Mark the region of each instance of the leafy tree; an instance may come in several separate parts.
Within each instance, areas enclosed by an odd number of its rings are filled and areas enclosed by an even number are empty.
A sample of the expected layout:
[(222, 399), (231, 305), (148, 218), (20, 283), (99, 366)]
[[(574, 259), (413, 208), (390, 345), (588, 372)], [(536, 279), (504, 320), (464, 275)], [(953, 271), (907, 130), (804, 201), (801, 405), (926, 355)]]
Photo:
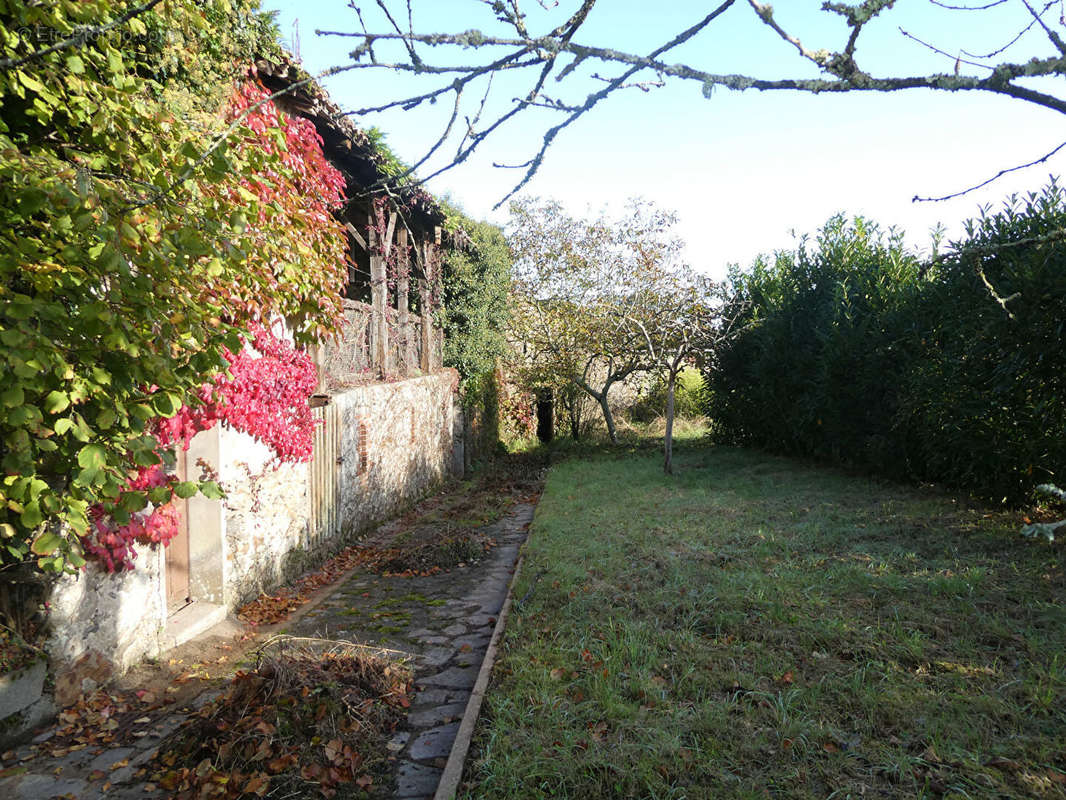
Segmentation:
[(665, 382), (664, 473), (673, 474), (672, 446), (676, 389), (680, 373), (694, 364), (697, 357), (714, 338), (731, 334), (731, 326), (720, 325), (718, 305), (723, 289), (705, 276), (684, 265), (657, 259), (645, 262), (637, 275), (632, 294), (619, 308), (618, 313), (628, 326), (637, 331), (644, 350), (646, 368), (658, 374)]
[(611, 441), (617, 441), (616, 427), (609, 401), (612, 387), (648, 366), (643, 334), (627, 317), (628, 312), (639, 313), (640, 294), (650, 267), (677, 252), (680, 244), (668, 235), (674, 217), (647, 204), (633, 201), (624, 217), (615, 221), (602, 217), (584, 220), (570, 216), (554, 201), (529, 200), (513, 203), (508, 237), (515, 255), (513, 302), (515, 307), (513, 335), (523, 381), (530, 387), (574, 387), (595, 400), (600, 407)]

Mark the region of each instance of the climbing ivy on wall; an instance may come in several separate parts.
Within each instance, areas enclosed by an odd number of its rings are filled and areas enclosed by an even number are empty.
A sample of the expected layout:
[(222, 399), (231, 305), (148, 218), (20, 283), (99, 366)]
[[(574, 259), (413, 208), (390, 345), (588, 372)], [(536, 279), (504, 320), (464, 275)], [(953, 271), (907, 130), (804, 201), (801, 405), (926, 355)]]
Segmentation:
[[(275, 49), (273, 26), (246, 0), (170, 0), (105, 31), (136, 4), (103, 0), (38, 4), (0, 0), (0, 251), (0, 473), (0, 568), (28, 562), (46, 573), (77, 569), (93, 554), (113, 568), (127, 563), (129, 541), (166, 541), (172, 528), (171, 496), (218, 490), (211, 482), (179, 484), (170, 475), (171, 449), (216, 416), (272, 443), (280, 458), (303, 459), (309, 446), (309, 362), (256, 326), (282, 317), (298, 342), (310, 342), (335, 328), (346, 270), (343, 234), (330, 212), (343, 201), (342, 180), (325, 161), (312, 125), (280, 114), (248, 69), (252, 56)], [(263, 358), (291, 366), (295, 380), (284, 409), (271, 406), (261, 379), (273, 367), (244, 360), (248, 339)], [(77, 45), (52, 47), (81, 31)]]
[(453, 206), (443, 203), (448, 215), (447, 227), (452, 231), (462, 229), (470, 239), (469, 247), (448, 250), (443, 261), (443, 297), (444, 365), (456, 368), (460, 376), (460, 392), (472, 429), (468, 433), (472, 454), (492, 452), (501, 436), (501, 398), (508, 396), (501, 385), (499, 363), (506, 348), (506, 333), (510, 312), (508, 296), (512, 261), (511, 252), (502, 231), (489, 223), (474, 221)]
[(444, 320), (445, 343), (444, 362), (459, 371), (464, 391), (469, 390), (480, 377), (494, 370), (506, 346), (505, 332), (509, 318), (508, 294), (510, 283), (511, 254), (502, 230), (488, 223), (476, 222), (453, 207), (448, 209), (450, 227), (463, 229), (470, 238), (470, 247), (452, 249), (446, 253), (443, 264)]
[[(312, 453), (313, 420), (308, 402), (317, 382), (317, 370), (307, 353), (292, 346), (285, 337), (258, 325), (252, 325), (250, 342), (238, 352), (224, 352), (230, 368), (197, 391), (191, 405), (185, 405), (172, 417), (157, 417), (150, 426), (160, 455), (179, 447), (187, 450), (194, 435), (223, 422), (268, 446), (279, 462), (309, 461)], [(135, 544), (167, 544), (177, 535), (180, 517), (171, 495), (188, 499), (202, 489), (208, 496), (219, 497), (213, 483), (203, 487), (192, 481), (179, 482), (158, 463), (136, 469), (127, 480), (123, 498), (131, 508), (147, 507), (131, 514), (130, 522), (119, 525), (104, 503), (90, 507), (90, 532), (81, 539), (82, 547), (109, 571), (134, 568)]]

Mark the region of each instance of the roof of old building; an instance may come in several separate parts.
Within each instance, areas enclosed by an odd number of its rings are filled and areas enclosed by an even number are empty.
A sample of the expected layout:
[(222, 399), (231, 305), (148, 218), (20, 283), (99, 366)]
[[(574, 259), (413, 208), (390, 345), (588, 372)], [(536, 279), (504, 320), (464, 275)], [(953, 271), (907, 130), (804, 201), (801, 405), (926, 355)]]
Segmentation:
[(388, 194), (398, 199), (404, 207), (413, 228), (429, 234), (437, 227), (444, 225), (446, 214), (436, 200), (411, 176), (403, 176), (403, 169), (397, 169), (398, 160), (366, 131), (358, 127), (342, 109), (330, 99), (324, 88), (305, 71), (290, 59), (282, 61), (259, 59), (255, 62), (255, 72), (263, 84), (273, 92), (289, 89), (276, 103), (287, 112), (297, 114), (311, 121), (322, 138), (325, 155), (347, 177), (349, 198), (353, 201)]

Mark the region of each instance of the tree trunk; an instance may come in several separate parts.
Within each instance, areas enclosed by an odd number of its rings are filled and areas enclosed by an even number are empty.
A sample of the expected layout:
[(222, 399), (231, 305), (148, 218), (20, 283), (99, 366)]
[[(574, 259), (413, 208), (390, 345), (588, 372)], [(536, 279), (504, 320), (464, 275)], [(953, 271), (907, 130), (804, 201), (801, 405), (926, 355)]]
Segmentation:
[(664, 472), (668, 475), (673, 475), (672, 452), (672, 434), (675, 410), (675, 396), (676, 374), (672, 369), (668, 376), (666, 404), (666, 421), (664, 439)]
[(596, 398), (600, 405), (603, 413), (605, 422), (607, 427), (610, 440), (614, 444), (618, 444), (618, 439), (613, 416), (608, 403), (608, 391), (605, 389), (602, 393), (598, 394)]
[(571, 379), (572, 384), (583, 391), (598, 402), (601, 408), (610, 439), (613, 444), (618, 444), (618, 439), (614, 419), (608, 403), (609, 391), (615, 382), (619, 382), (632, 373), (632, 368), (628, 370), (608, 376), (602, 390), (598, 391), (582, 380)]
[(575, 442), (580, 441), (581, 437), (581, 431), (580, 406), (581, 398), (575, 395), (567, 410), (571, 434)]

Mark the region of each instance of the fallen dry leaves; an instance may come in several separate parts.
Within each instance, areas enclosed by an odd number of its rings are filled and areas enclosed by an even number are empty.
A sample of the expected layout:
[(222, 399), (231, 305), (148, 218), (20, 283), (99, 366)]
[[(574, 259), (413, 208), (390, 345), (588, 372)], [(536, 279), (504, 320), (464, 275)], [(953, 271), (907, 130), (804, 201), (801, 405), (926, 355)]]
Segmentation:
[(171, 698), (157, 699), (153, 694), (143, 691), (97, 689), (80, 697), (74, 704), (59, 713), (53, 734), (47, 741), (37, 746), (35, 754), (59, 757), (90, 747), (110, 746), (126, 741), (128, 737), (148, 736), (149, 726), (161, 716), (154, 713), (175, 702)]
[(290, 614), (308, 601), (314, 592), (337, 582), (352, 569), (361, 568), (390, 577), (427, 577), (480, 556), (496, 545), (495, 540), (483, 535), (468, 534), (460, 536), (445, 536), (432, 541), (420, 541), (416, 544), (384, 548), (349, 546), (328, 560), (322, 567), (298, 579), (292, 586), (284, 587), (273, 593), (263, 593), (255, 600), (239, 609), (237, 617), (252, 626), (276, 624), (288, 618)]
[(262, 593), (259, 598), (238, 609), (238, 618), (253, 626), (273, 624), (285, 619), (301, 605), (307, 602), (311, 594), (319, 589), (334, 583), (351, 570), (367, 563), (368, 558), (364, 548), (353, 546), (343, 550), (328, 560), (318, 569), (301, 577), (292, 586), (284, 587), (274, 593)]
[(399, 535), (373, 546), (352, 545), (339, 552), (318, 569), (302, 577), (292, 585), (261, 596), (238, 610), (238, 617), (253, 627), (280, 623), (309, 600), (312, 593), (336, 582), (351, 569), (360, 568), (388, 577), (428, 577), (479, 559), (496, 545), (495, 540), (483, 532), (487, 526), (504, 515), (515, 501), (536, 504), (543, 484), (543, 472), (547, 465), (542, 454), (521, 454), (496, 461), (491, 469), (484, 470), (474, 483), (427, 498), (400, 519), (398, 529), (408, 541), (398, 544)]
[(408, 669), (386, 659), (359, 654), (316, 653), (298, 650), (261, 660), (254, 670), (236, 673), (227, 691), (186, 724), (157, 758), (158, 771), (152, 777), (153, 783), (178, 800), (223, 799), (272, 795), (332, 798), (344, 784), (368, 790), (386, 774), (387, 743), (409, 704), (410, 676)]

